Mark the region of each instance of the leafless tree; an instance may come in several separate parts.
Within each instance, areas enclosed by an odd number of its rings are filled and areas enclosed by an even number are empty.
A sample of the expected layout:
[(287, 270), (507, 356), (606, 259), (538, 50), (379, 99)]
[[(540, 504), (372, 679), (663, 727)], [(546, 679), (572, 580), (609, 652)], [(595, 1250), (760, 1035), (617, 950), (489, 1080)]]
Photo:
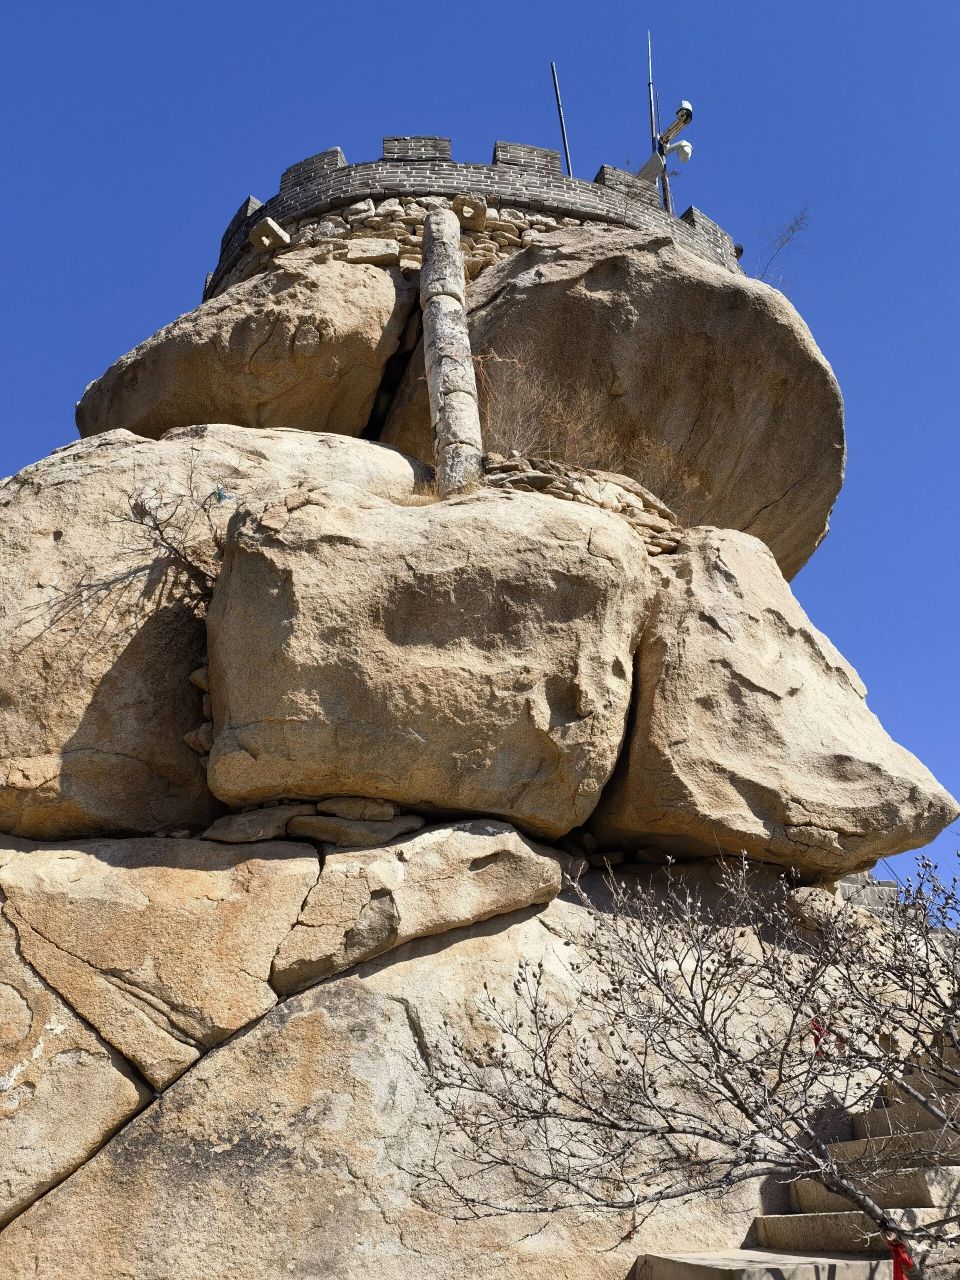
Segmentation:
[(786, 223), (768, 237), (761, 251), (762, 256), (758, 268), (755, 273), (755, 278), (780, 288), (783, 283), (783, 275), (775, 270), (797, 239), (809, 226), (809, 210), (805, 205)]
[(211, 490), (198, 474), (197, 458), (192, 456), (184, 482), (168, 483), (163, 478), (137, 479), (128, 491), (118, 495), (115, 505), (103, 515), (103, 539), (78, 566), (70, 582), (51, 584), (49, 597), (23, 618), (24, 647), (51, 633), (72, 638), (77, 661), (108, 640), (115, 643), (137, 632), (144, 613), (172, 603), (202, 618), (219, 571), (230, 496), (220, 484)]
[(510, 999), (485, 991), (476, 998), (489, 1035), (465, 1036), (448, 1027), (430, 1050), (423, 1071), (440, 1116), (435, 1158), (422, 1176), (453, 1214), (550, 1213), (562, 1207), (590, 1206), (626, 1216), (626, 1239), (645, 1216), (666, 1201), (724, 1193), (749, 1180), (771, 1179), (784, 1186), (811, 1177), (892, 1237), (913, 1247), (921, 1270), (927, 1249), (955, 1249), (960, 1237), (956, 1207), (947, 1207), (936, 1221), (916, 1221), (882, 1208), (874, 1189), (910, 1160), (901, 1135), (871, 1143), (864, 1157), (838, 1156), (831, 1143), (847, 1135), (850, 1115), (872, 1108), (884, 1086), (901, 1087), (936, 1119), (925, 1140), (924, 1164), (957, 1162), (959, 1120), (949, 1095), (960, 1086), (958, 1043), (958, 885), (941, 882), (930, 863), (921, 863), (918, 879), (877, 915), (821, 890), (800, 889), (744, 863), (719, 863), (718, 882), (706, 893), (682, 870), (610, 880), (602, 894), (577, 886), (581, 922), (564, 937), (567, 973), (562, 984), (543, 962), (521, 964)]

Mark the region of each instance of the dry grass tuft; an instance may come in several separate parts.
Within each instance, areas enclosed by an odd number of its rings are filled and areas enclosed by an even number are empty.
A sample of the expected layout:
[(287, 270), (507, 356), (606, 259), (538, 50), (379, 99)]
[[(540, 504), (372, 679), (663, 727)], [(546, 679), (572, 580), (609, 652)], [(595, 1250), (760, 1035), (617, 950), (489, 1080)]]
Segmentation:
[(542, 457), (580, 467), (623, 471), (631, 460), (610, 420), (610, 396), (595, 384), (579, 386), (573, 394), (561, 390), (538, 361), (521, 351), (511, 357), (492, 353), (474, 356), (485, 451), (507, 455), (514, 451), (525, 457)]
[(391, 495), (391, 500), (394, 505), (406, 507), (422, 507), (432, 505), (440, 501), (441, 497), (436, 479), (434, 478), (418, 484), (415, 492), (405, 495)]

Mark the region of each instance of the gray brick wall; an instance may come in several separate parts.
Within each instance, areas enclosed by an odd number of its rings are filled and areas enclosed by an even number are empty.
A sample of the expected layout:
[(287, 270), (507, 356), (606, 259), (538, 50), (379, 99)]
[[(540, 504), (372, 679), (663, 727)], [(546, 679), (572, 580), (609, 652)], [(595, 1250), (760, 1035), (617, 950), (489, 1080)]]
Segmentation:
[(320, 178), (346, 166), (346, 161), (341, 149), (337, 147), (325, 151), (291, 166), (280, 177), (280, 194), (299, 189)]
[(484, 195), (490, 205), (516, 208), (587, 221), (598, 221), (646, 231), (668, 231), (690, 250), (730, 270), (739, 271), (731, 237), (697, 209), (690, 208), (678, 219), (663, 211), (654, 186), (623, 170), (604, 165), (592, 183), (562, 175), (558, 151), (497, 141), (492, 165), (456, 163), (450, 159), (450, 140), (436, 137), (385, 137), (383, 159), (349, 166), (339, 148), (330, 149), (288, 168), (282, 176), (279, 193), (262, 204), (252, 196), (238, 209), (222, 240), (220, 258), (204, 296), (213, 296), (229, 271), (249, 252), (248, 231), (261, 219), (269, 216), (282, 226), (310, 217), (322, 218), (327, 213), (368, 197), (378, 201), (391, 197), (433, 195), (450, 197), (462, 194)]
[(562, 176), (560, 152), (524, 144), (508, 143), (499, 141), (494, 144), (493, 165), (510, 165), (547, 174)]
[(451, 157), (451, 139), (433, 136), (406, 136), (402, 137), (384, 137), (383, 142), (382, 157), (384, 161), (401, 160), (423, 161), (432, 159), (449, 161)]
[(232, 218), (221, 240), (221, 261), (228, 246), (235, 238), (244, 226), (249, 227), (251, 217), (256, 210), (262, 207), (261, 201), (252, 195), (246, 198)]

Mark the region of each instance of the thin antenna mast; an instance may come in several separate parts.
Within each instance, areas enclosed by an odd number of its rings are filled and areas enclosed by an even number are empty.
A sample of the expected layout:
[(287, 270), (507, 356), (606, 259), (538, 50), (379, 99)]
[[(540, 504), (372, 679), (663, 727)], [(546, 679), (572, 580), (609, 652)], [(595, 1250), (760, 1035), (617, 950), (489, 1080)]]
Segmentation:
[(667, 156), (666, 145), (663, 139), (663, 135), (660, 131), (660, 119), (659, 94), (656, 93), (656, 110), (659, 150), (664, 162), (661, 177), (663, 192), (663, 201), (666, 211), (671, 214), (674, 212), (667, 167)]
[(653, 153), (658, 153), (658, 135), (656, 126), (655, 101), (653, 78), (652, 53), (652, 37), (648, 29), (648, 86), (651, 140)]
[(664, 153), (664, 149), (660, 139), (657, 119), (658, 113), (653, 78), (652, 47), (652, 36), (648, 29), (648, 88), (651, 140), (653, 153), (660, 156), (664, 161), (661, 171), (660, 178), (663, 193), (662, 198), (664, 206), (669, 212), (671, 205)]
[(556, 66), (555, 62), (551, 60), (551, 69), (556, 101), (558, 112), (563, 145), (567, 172), (568, 177), (573, 177), (568, 140), (562, 103)]
[[(690, 159), (694, 148), (687, 141), (679, 142), (674, 141), (693, 119), (693, 106), (688, 100), (682, 100), (677, 110), (675, 119), (664, 131), (660, 130), (659, 98), (654, 89), (651, 34), (648, 29), (648, 89), (651, 137), (653, 156), (640, 171), (643, 176), (651, 176), (659, 170), (658, 178), (661, 184), (663, 205), (668, 214), (674, 212), (667, 169), (667, 157), (672, 154), (678, 154), (680, 159), (684, 163)], [(654, 157), (660, 159), (658, 164)]]

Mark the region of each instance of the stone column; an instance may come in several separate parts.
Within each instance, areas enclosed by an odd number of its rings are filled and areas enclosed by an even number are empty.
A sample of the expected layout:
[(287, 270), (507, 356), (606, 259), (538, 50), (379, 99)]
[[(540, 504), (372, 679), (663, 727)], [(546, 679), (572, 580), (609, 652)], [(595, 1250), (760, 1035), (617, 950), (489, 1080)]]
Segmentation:
[(482, 442), (475, 375), (465, 312), (465, 278), (458, 217), (449, 209), (440, 209), (430, 212), (425, 219), (420, 295), (423, 318), (424, 354), (433, 429), (437, 483), (441, 498), (478, 484), (482, 474)]

